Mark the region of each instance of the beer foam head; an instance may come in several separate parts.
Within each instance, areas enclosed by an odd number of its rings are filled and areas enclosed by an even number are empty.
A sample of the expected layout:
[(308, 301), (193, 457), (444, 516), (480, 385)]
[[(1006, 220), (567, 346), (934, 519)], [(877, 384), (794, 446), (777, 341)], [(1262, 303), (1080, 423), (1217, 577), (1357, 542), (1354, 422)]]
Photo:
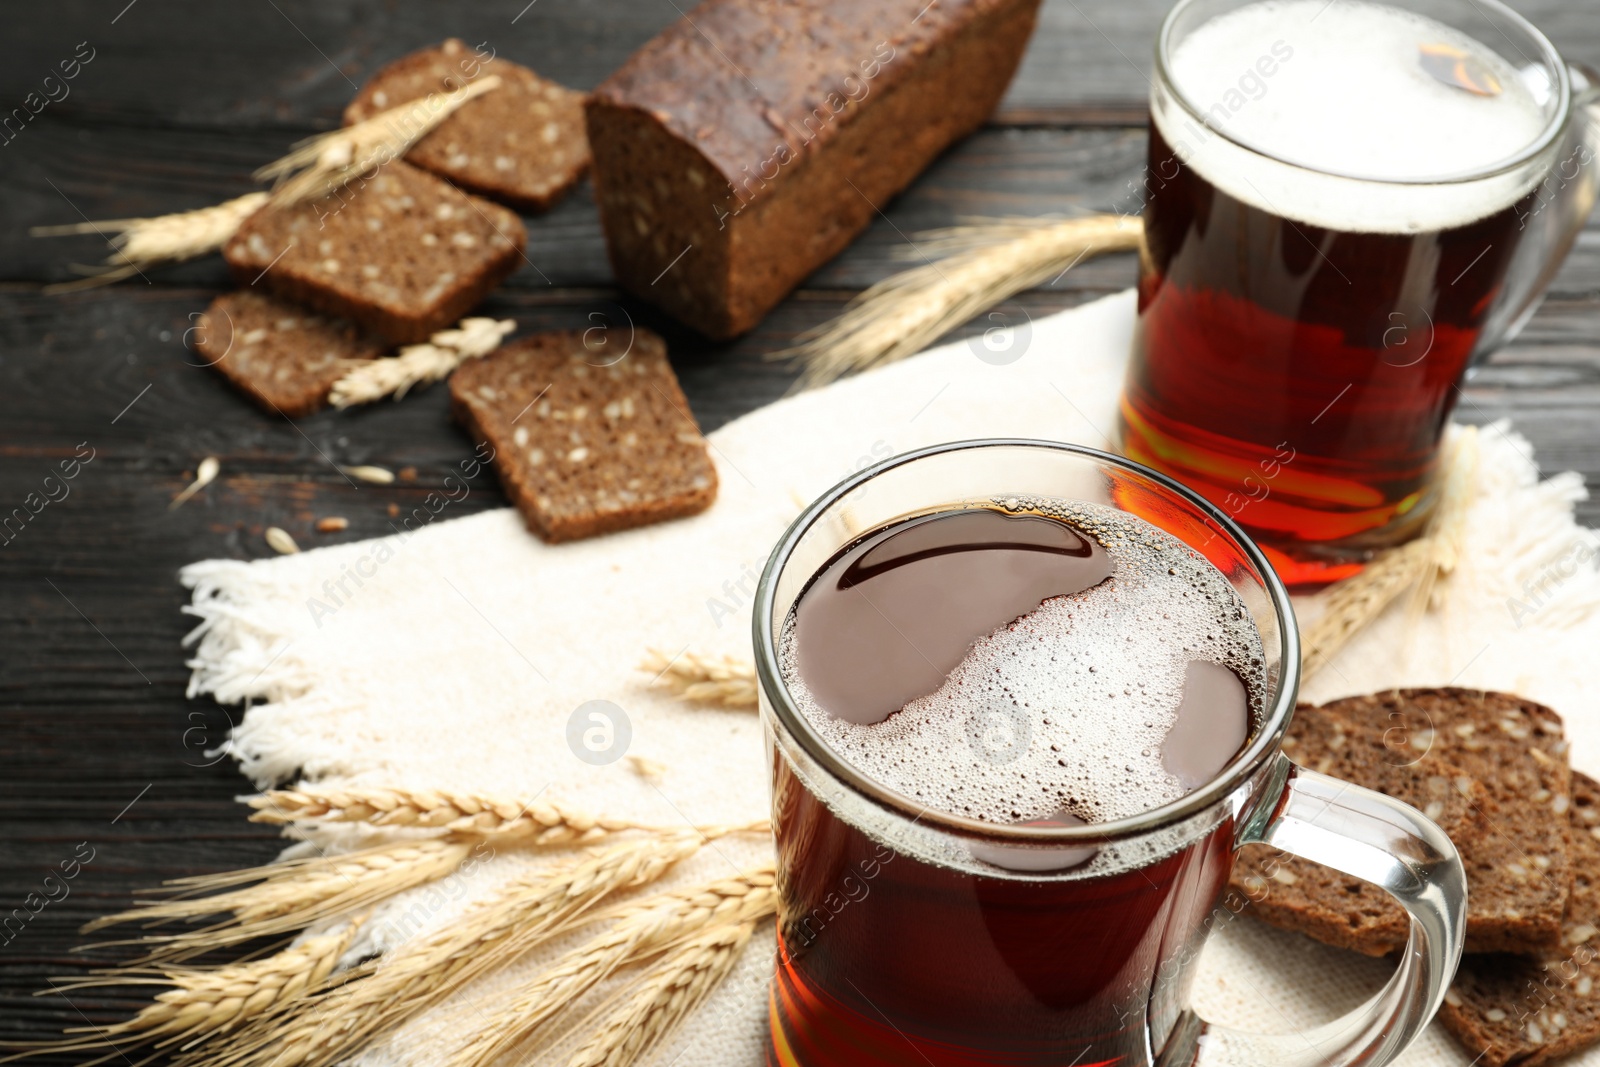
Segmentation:
[(1087, 504), (1060, 505), (1034, 501), (1034, 509), (1055, 514), (1100, 540), (1117, 564), (1114, 576), (1088, 590), (1046, 600), (1038, 609), (978, 640), (937, 691), (913, 701), (882, 722), (860, 725), (831, 716), (809, 695), (795, 665), (793, 615), (783, 634), (780, 656), (787, 684), (802, 712), (830, 747), (865, 775), (918, 805), (999, 825), (1053, 819), (1064, 814), (1093, 823), (1139, 814), (1176, 799), (1188, 791), (1163, 765), (1162, 744), (1175, 722), (1191, 660), (1226, 665), (1246, 683), (1253, 726), (1259, 724), (1266, 685), (1260, 635), (1235, 591), (1212, 565), (1174, 537), (1122, 512)]
[[(1268, 211), (1316, 225), (1351, 231), (1412, 232), (1464, 224), (1504, 208), (1532, 187), (1528, 176), (1397, 188), (1372, 186), (1372, 182), (1424, 182), (1491, 170), (1538, 140), (1548, 119), (1533, 87), (1493, 49), (1441, 23), (1414, 13), (1358, 0), (1262, 0), (1209, 20), (1178, 42), (1168, 58), (1172, 81), (1205, 122), (1156, 102), (1155, 119), (1176, 155), (1230, 195)], [(1459, 56), (1482, 84), (1498, 85), (1498, 93), (1475, 92), (1441, 80), (1423, 60), (1425, 50)], [(1228, 138), (1250, 145), (1274, 159), (1238, 151)]]

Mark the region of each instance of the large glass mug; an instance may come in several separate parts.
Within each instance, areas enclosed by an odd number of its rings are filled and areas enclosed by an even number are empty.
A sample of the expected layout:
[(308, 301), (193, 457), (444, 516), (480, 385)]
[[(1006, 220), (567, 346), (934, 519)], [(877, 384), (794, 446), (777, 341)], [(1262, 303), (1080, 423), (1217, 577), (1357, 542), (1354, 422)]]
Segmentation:
[[(768, 753), (781, 895), (779, 961), (771, 989), (768, 1062), (781, 1067), (855, 1065), (946, 1067), (981, 1063), (1136, 1067), (1191, 1064), (1266, 1065), (1385, 1063), (1407, 1046), (1440, 1005), (1463, 949), (1464, 871), (1449, 838), (1422, 814), (1386, 796), (1298, 767), (1280, 752), (1297, 691), (1300, 653), (1289, 596), (1262, 554), (1228, 517), (1198, 495), (1158, 473), (1093, 449), (1038, 441), (988, 440), (936, 446), (885, 461), (839, 484), (806, 510), (781, 539), (761, 577), (754, 612), (754, 643)], [(1242, 752), (1200, 789), (1135, 817), (1069, 828), (995, 825), (927, 809), (865, 776), (828, 745), (798, 710), (779, 669), (779, 644), (785, 619), (813, 575), (840, 549), (887, 522), (1011, 494), (1093, 502), (1133, 513), (1173, 534), (1209, 559), (1235, 588), (1263, 637), (1269, 685), (1262, 719)], [(1230, 867), (1240, 846), (1261, 841), (1383, 887), (1411, 914), (1409, 943), (1388, 986), (1349, 1016), (1314, 1031), (1280, 1036), (1251, 1035), (1211, 1025), (1190, 1011), (1189, 988), (1199, 950), (1222, 908)]]
[[(1297, 163), (1285, 145), (1249, 142), (1223, 131), (1232, 115), (1237, 129), (1251, 107), (1271, 107), (1301, 50), (1332, 20), (1283, 16), (1282, 33), (1219, 99), (1193, 99), (1175, 79), (1173, 54), (1192, 33), (1250, 0), (1183, 0), (1167, 15), (1156, 45), (1136, 335), (1119, 420), (1120, 451), (1189, 484), (1233, 516), (1261, 545), (1291, 588), (1310, 587), (1354, 574), (1372, 553), (1417, 534), (1435, 502), (1440, 438), (1467, 369), (1513, 336), (1531, 314), (1591, 209), (1600, 175), (1592, 150), (1594, 82), (1564, 62), (1541, 32), (1496, 0), (1383, 0), (1384, 5), (1426, 16), (1502, 55), (1520, 85), (1496, 86), (1523, 99), (1527, 129), (1544, 124), (1522, 150), (1481, 169), (1398, 180), (1369, 180), (1371, 159), (1351, 158), (1337, 172)], [(1384, 53), (1432, 88), (1421, 60), (1423, 43)], [(1327, 94), (1347, 94), (1353, 85), (1327, 84)]]

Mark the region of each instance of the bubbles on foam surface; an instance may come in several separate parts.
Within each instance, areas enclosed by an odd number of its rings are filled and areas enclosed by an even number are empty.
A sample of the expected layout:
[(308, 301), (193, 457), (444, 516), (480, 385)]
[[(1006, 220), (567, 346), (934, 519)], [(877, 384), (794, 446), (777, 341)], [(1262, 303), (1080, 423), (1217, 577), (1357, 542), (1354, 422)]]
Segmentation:
[(977, 642), (941, 688), (875, 725), (857, 725), (829, 716), (808, 694), (794, 666), (792, 624), (785, 629), (782, 658), (786, 680), (803, 712), (828, 744), (861, 772), (913, 801), (945, 812), (1000, 824), (1048, 818), (1065, 811), (1093, 823), (1137, 814), (1178, 798), (1186, 791), (1162, 766), (1161, 745), (1178, 712), (1188, 662), (1199, 659), (1227, 665), (1246, 682), (1256, 723), (1265, 682), (1259, 634), (1231, 586), (1208, 562), (1171, 536), (1123, 513), (1094, 505), (1019, 501), (1020, 507), (1057, 515), (1097, 538), (1117, 562), (1114, 577), (1085, 592), (1048, 599), (1040, 608)]
[[(1493, 49), (1443, 24), (1414, 13), (1360, 0), (1261, 0), (1207, 21), (1179, 42), (1168, 59), (1172, 79), (1207, 124), (1275, 156), (1310, 168), (1390, 182), (1423, 180), (1486, 170), (1535, 142), (1547, 121), (1531, 88)], [(1462, 225), (1506, 207), (1530, 188), (1533, 178), (1523, 173), (1471, 182), (1375, 191), (1359, 182), (1306, 172), (1238, 149), (1180, 110), (1157, 103), (1153, 117), (1177, 156), (1231, 195), (1273, 213), (1349, 232), (1413, 232)], [(1424, 70), (1418, 51), (1422, 45), (1445, 45), (1471, 55), (1503, 88), (1498, 94), (1484, 96), (1445, 84)]]
[[(1410, 12), (1355, 0), (1328, 5), (1325, 0), (1265, 0), (1212, 19), (1183, 40), (1172, 55), (1173, 76), (1186, 95), (1209, 113), (1225, 130), (1269, 146), (1307, 165), (1344, 170), (1358, 169), (1384, 180), (1409, 179), (1473, 170), (1509, 157), (1529, 143), (1544, 125), (1539, 110), (1513, 70), (1489, 49), (1442, 24)], [(1470, 54), (1491, 67), (1504, 90), (1497, 95), (1480, 95), (1449, 86), (1427, 73), (1418, 59), (1421, 44), (1447, 44)], [(1223, 100), (1279, 41), (1278, 55), (1288, 54), (1271, 77), (1245, 78), (1250, 96), (1234, 111)]]

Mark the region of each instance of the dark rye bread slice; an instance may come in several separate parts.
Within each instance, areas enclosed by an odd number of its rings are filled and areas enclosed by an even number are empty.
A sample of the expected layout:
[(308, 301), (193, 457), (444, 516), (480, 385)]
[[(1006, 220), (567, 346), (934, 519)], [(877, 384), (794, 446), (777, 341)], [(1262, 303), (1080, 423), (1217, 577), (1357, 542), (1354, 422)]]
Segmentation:
[(499, 88), (467, 102), (414, 144), (404, 159), (463, 188), (530, 213), (546, 211), (578, 182), (590, 164), (583, 112), (586, 95), (540, 77), (528, 68), (497, 57), (482, 45), (476, 50), (453, 38), (438, 46), (417, 51), (386, 65), (374, 74), (344, 111), (344, 124), (352, 125), (398, 105), (436, 93), (444, 93), (491, 74), (501, 77)]
[(1424, 735), (1429, 728), (1444, 746), (1443, 757), (1457, 764), (1476, 782), (1483, 795), (1474, 804), (1471, 822), (1457, 839), (1470, 886), (1466, 951), (1533, 954), (1558, 943), (1573, 872), (1569, 852), (1570, 764), (1562, 720), (1552, 709), (1512, 694), (1458, 688), (1402, 690), (1334, 702), (1331, 706), (1375, 732), (1403, 723), (1411, 735)]
[[(1290, 735), (1303, 739), (1284, 750), (1300, 763), (1318, 770), (1332, 755), (1318, 742), (1327, 726), (1318, 727), (1319, 717), (1343, 720), (1346, 736), (1361, 736), (1365, 752), (1392, 751), (1392, 755), (1343, 765), (1334, 757), (1327, 772), (1385, 792), (1383, 782), (1392, 779), (1392, 767), (1425, 753), (1455, 767), (1472, 788), (1467, 819), (1446, 828), (1461, 854), (1469, 883), (1467, 951), (1536, 954), (1558, 944), (1571, 874), (1567, 810), (1570, 803), (1570, 771), (1561, 719), (1548, 708), (1509, 694), (1454, 688), (1401, 690), (1335, 701), (1319, 708), (1299, 708)], [(1266, 921), (1372, 955), (1383, 955), (1404, 943), (1400, 909), (1353, 880), (1322, 875), (1287, 891), (1268, 885), (1269, 901), (1256, 912)], [(1352, 924), (1348, 897), (1372, 900), (1373, 908)], [(1314, 868), (1285, 856), (1282, 862), (1296, 875)], [(1345, 917), (1347, 932), (1331, 936), (1339, 916)], [(1253, 853), (1250, 863), (1266, 862)]]
[(1464, 958), (1438, 1017), (1481, 1067), (1536, 1067), (1600, 1042), (1600, 899), (1600, 783), (1578, 772), (1572, 773), (1571, 850), (1573, 881), (1563, 922), (1562, 946), (1539, 959), (1507, 955), (1470, 955)]
[(845, 247), (944, 149), (985, 122), (1011, 80), (1035, 24), (1038, 0), (707, 0), (645, 45), (593, 92), (586, 109), (596, 195), (613, 272), (621, 286), (712, 338), (729, 338), (749, 329), (796, 285)]
[[(1383, 955), (1405, 945), (1410, 921), (1404, 912), (1382, 889), (1328, 868), (1263, 845), (1249, 845), (1242, 849), (1231, 876), (1231, 886), (1252, 901), (1251, 913), (1269, 924), (1295, 930), (1322, 942), (1371, 955)], [(1303, 766), (1372, 788), (1423, 811), (1455, 839), (1468, 821), (1479, 788), (1456, 766), (1443, 758), (1439, 745), (1426, 749), (1405, 744), (1401, 738), (1364, 730), (1334, 711), (1300, 706), (1284, 744), (1284, 752)]]
[(668, 361), (664, 341), (649, 330), (638, 329), (629, 350), (621, 358), (586, 346), (584, 331), (553, 331), (522, 338), (458, 369), (450, 379), (453, 412), (475, 441), (488, 443), (503, 487), (522, 513), (529, 528), (549, 542), (567, 541), (698, 513), (714, 501), (718, 483), (705, 443)]
[(370, 178), (359, 177), (329, 196), (286, 207), (268, 205), (249, 217), (222, 250), (235, 276), (246, 284), (264, 286), (285, 297), (333, 315), (346, 317), (394, 343), (417, 343), (457, 321), (516, 267), (527, 237), (520, 219), (511, 210), (465, 193), (437, 177), (397, 160), (384, 165)]
[(386, 346), (347, 321), (323, 317), (305, 309), (251, 289), (218, 296), (201, 316), (190, 338), (195, 351), (234, 385), (268, 410), (295, 418), (325, 407), (331, 386), (355, 366), (384, 355)]

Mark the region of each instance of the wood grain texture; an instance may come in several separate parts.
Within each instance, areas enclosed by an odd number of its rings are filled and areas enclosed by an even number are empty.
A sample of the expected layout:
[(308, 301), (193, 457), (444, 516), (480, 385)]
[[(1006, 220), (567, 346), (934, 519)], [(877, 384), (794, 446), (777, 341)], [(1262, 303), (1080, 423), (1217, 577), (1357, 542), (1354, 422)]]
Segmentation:
[[(807, 281), (812, 288), (861, 288), (909, 264), (897, 255), (915, 255), (915, 234), (975, 215), (1034, 215), (1138, 209), (1138, 181), (1145, 145), (1143, 129), (993, 129), (986, 129), (948, 152), (907, 193), (880, 207), (883, 213), (854, 245)], [(59, 123), (34, 129), (25, 154), (0, 157), (7, 195), (0, 203), (0, 233), (19, 235), (41, 218), (53, 222), (164, 214), (214, 203), (249, 191), (249, 169), (280, 154), (290, 139), (275, 131), (140, 131)], [(527, 260), (507, 285), (523, 289), (611, 285), (591, 184), (586, 181), (551, 212), (530, 221)], [(70, 263), (96, 262), (108, 253), (104, 238), (91, 234), (82, 237), (8, 240), (0, 249), (0, 281), (71, 280)], [(220, 286), (229, 284), (226, 269), (217, 256), (148, 272), (152, 282)], [(119, 159), (120, 175), (116, 184), (104, 181), (104, 159)]]
[[(30, 239), (19, 236), (41, 219), (52, 223), (176, 212), (214, 203), (249, 191), (248, 170), (286, 145), (283, 135), (233, 131), (172, 132), (79, 127), (62, 123), (35, 129), (26, 155), (8, 156), (0, 148), (0, 171), (9, 194), (0, 201), (0, 233), (14, 236), (0, 245), (0, 281), (71, 280), (70, 263), (96, 262), (108, 253), (105, 240), (95, 235)], [(1035, 216), (1138, 211), (1145, 144), (1143, 128), (989, 128), (950, 149), (904, 194), (880, 206), (879, 216), (853, 245), (806, 280), (806, 289), (860, 289), (921, 261), (917, 234), (976, 216)], [(611, 280), (590, 183), (584, 182), (550, 213), (528, 221), (527, 260), (505, 284), (516, 291), (569, 287), (610, 288)], [(1555, 294), (1573, 295), (1600, 291), (1600, 218), (1591, 219), (1552, 289)], [(222, 287), (232, 284), (219, 256), (147, 272), (150, 283)], [(1099, 288), (1129, 284), (1128, 260), (1090, 260), (1062, 279), (1060, 285)], [(104, 181), (104, 159), (119, 160), (119, 181)]]
[[(307, 547), (388, 533), (391, 506), (410, 512), (470, 450), (438, 386), (397, 403), (289, 422), (251, 407), (182, 347), (191, 319), (228, 280), (219, 260), (202, 260), (103, 291), (47, 298), (39, 287), (106, 253), (100, 239), (33, 240), (28, 225), (173, 211), (210, 204), (250, 189), (249, 171), (303, 136), (334, 125), (354, 86), (385, 61), (451, 34), (482, 42), (570, 86), (590, 88), (678, 12), (663, 0), (500, 0), (468, 5), (405, 0), (217, 4), (202, 0), (67, 0), (11, 13), (0, 41), (0, 115), (17, 106), (84, 40), (95, 50), (69, 92), (0, 145), (0, 465), (0, 516), (21, 502), (82, 441), (95, 452), (64, 500), (46, 506), (0, 553), (0, 925), (85, 841), (96, 851), (64, 896), (0, 935), (0, 1040), (38, 1039), (127, 1016), (145, 1001), (116, 991), (33, 998), (50, 974), (80, 974), (91, 964), (76, 927), (166, 878), (263, 862), (280, 846), (272, 829), (247, 823), (232, 799), (249, 785), (215, 753), (238, 710), (184, 699), (180, 566), (202, 557), (264, 558), (263, 528), (281, 525)], [(1040, 30), (995, 123), (946, 155), (850, 248), (744, 339), (711, 345), (612, 289), (588, 185), (530, 227), (530, 260), (484, 310), (516, 318), (520, 329), (633, 323), (663, 332), (696, 417), (710, 430), (786, 393), (794, 374), (763, 357), (834, 314), (860, 288), (916, 260), (916, 233), (970, 216), (1132, 209), (1144, 150), (1143, 115), (1152, 39), (1168, 0), (1046, 0)], [(1469, 382), (1459, 416), (1469, 422), (1511, 418), (1547, 467), (1600, 476), (1600, 228), (1591, 224), (1527, 331)], [(1127, 287), (1134, 274), (1130, 255), (1087, 262), (1051, 288), (1017, 297), (1009, 309), (1039, 316)], [(1575, 59), (1600, 64), (1600, 21), (1578, 0), (1519, 3)], [(222, 477), (175, 513), (166, 506), (207, 454), (222, 459)], [(365, 462), (407, 473), (392, 487), (348, 482), (336, 468)], [(505, 504), (486, 473), (447, 516)], [(337, 514), (350, 522), (341, 534), (316, 534), (314, 520)], [(1600, 503), (1579, 506), (1585, 522), (1600, 525)]]
[[(494, 50), (570, 87), (590, 90), (633, 51), (690, 6), (654, 0), (500, 0), (468, 5), (387, 2), (383, 0), (275, 0), (270, 4), (218, 5), (202, 0), (137, 0), (124, 11), (120, 3), (66, 0), (42, 14), (14, 21), (0, 47), (0, 101), (18, 102), (84, 40), (97, 52), (64, 101), (50, 108), (94, 121), (148, 127), (332, 127), (358, 85), (382, 64), (451, 35)], [(1170, 3), (1166, 0), (1044, 0), (1034, 41), (997, 115), (1001, 122), (1129, 124), (1144, 116), (1156, 32)], [(1543, 29), (1572, 61), (1600, 64), (1600, 28), (1581, 0), (1523, 0), (1511, 5)]]

